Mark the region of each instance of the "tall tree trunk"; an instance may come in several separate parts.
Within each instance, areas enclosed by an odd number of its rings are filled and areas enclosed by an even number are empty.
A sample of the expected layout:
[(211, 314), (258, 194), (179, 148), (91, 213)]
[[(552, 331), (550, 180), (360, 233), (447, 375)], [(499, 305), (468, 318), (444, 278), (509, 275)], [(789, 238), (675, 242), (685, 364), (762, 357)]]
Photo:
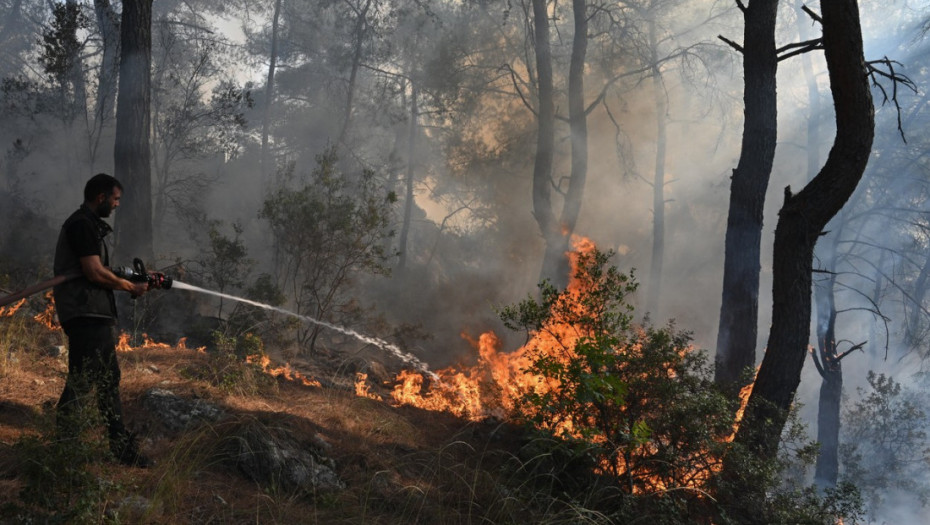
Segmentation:
[(123, 5), (121, 27), (121, 49), (114, 158), (115, 175), (124, 185), (122, 204), (117, 215), (118, 241), (123, 257), (139, 257), (151, 261), (153, 257), (152, 204), (150, 152), (151, 56), (151, 34), (152, 0), (124, 0)]
[[(865, 64), (857, 0), (836, 0), (822, 3), (823, 47), (830, 79), (836, 118), (836, 135), (833, 146), (821, 172), (795, 196), (786, 188), (785, 199), (776, 228), (773, 265), (773, 313), (768, 345), (741, 423), (734, 442), (743, 450), (762, 460), (775, 459), (789, 409), (798, 387), (809, 340), (813, 254), (815, 244), (827, 222), (842, 208), (858, 185), (868, 161), (874, 134), (874, 111)], [(723, 479), (740, 478), (739, 467), (731, 461), (724, 461)], [(746, 483), (736, 489), (742, 493), (758, 495), (759, 487)], [(744, 494), (741, 499), (749, 503), (753, 498)]]
[(338, 146), (342, 146), (349, 132), (354, 101), (354, 94), (356, 89), (357, 79), (357, 75), (360, 68), (364, 42), (365, 30), (367, 23), (367, 13), (371, 6), (372, 0), (366, 0), (364, 5), (360, 12), (358, 13), (353, 33), (354, 41), (354, 47), (349, 81), (347, 87), (346, 103), (344, 108), (343, 123), (336, 144)]
[(538, 109), (537, 114), (537, 146), (534, 160), (533, 183), (533, 203), (534, 215), (546, 246), (541, 273), (541, 279), (547, 278), (554, 272), (545, 265), (559, 254), (553, 256), (548, 253), (554, 240), (558, 238), (559, 230), (551, 200), (555, 123), (553, 75), (551, 54), (548, 4), (547, 0), (533, 0), (534, 30), (534, 47), (536, 60)]
[(407, 167), (405, 177), (405, 193), (403, 221), (399, 237), (399, 253), (398, 270), (401, 275), (407, 270), (409, 234), (411, 227), (414, 192), (415, 157), (416, 151), (415, 147), (418, 128), (418, 93), (416, 85), (411, 83), (410, 120), (408, 135)]
[[(815, 483), (822, 488), (833, 488), (837, 485), (839, 466), (839, 436), (843, 378), (841, 362), (836, 345), (836, 322), (837, 314), (835, 300), (837, 241), (841, 235), (839, 231), (832, 234), (830, 239), (822, 238), (815, 246), (815, 259), (821, 261), (824, 278), (814, 284), (816, 306), (817, 353), (812, 355), (822, 381), (818, 399), (817, 440), (820, 446), (815, 468)], [(810, 53), (800, 55), (803, 75), (807, 86), (809, 103), (807, 121), (807, 160), (808, 182), (815, 177), (820, 166), (820, 130), (821, 114), (820, 93), (814, 74)], [(807, 41), (811, 39), (808, 16), (800, 9), (803, 3), (798, 4), (798, 30), (800, 41)]]
[(274, 87), (278, 49), (278, 42), (279, 20), (281, 5), (281, 0), (276, 0), (272, 21), (272, 28), (270, 58), (266, 82), (266, 90), (263, 117), (262, 118), (261, 151), (260, 158), (263, 182), (271, 188), (270, 182), (274, 174), (275, 168), (269, 150), (270, 122), (274, 96)]
[(660, 318), (660, 305), (662, 276), (664, 261), (665, 235), (665, 170), (667, 139), (667, 100), (661, 70), (658, 64), (657, 35), (657, 27), (655, 22), (652, 18), (649, 23), (650, 59), (654, 65), (652, 75), (652, 84), (656, 114), (656, 148), (653, 183), (653, 241), (649, 285), (647, 289), (647, 311), (656, 319)]
[(554, 236), (546, 239), (547, 244), (543, 266), (543, 277), (549, 279), (557, 288), (564, 288), (568, 283), (570, 270), (568, 255), (570, 248), (570, 239), (576, 227), (582, 203), (587, 174), (588, 160), (587, 124), (584, 100), (584, 74), (587, 46), (587, 20), (585, 0), (572, 0), (574, 31), (568, 83), (568, 97), (569, 123), (571, 139), (571, 170), (557, 231), (552, 232)]
[(744, 34), (743, 53), (744, 75), (744, 124), (740, 160), (732, 175), (726, 236), (722, 299), (717, 344), (715, 380), (736, 398), (746, 369), (754, 366), (757, 341), (760, 256), (764, 203), (775, 152), (777, 124), (776, 99), (776, 82), (777, 60), (775, 45), (775, 25), (778, 0), (753, 0), (744, 7)]
[(815, 483), (821, 488), (831, 488), (836, 486), (839, 469), (839, 434), (843, 376), (840, 356), (837, 351), (836, 340), (836, 322), (837, 312), (835, 304), (836, 260), (836, 240), (840, 235), (836, 231), (828, 248), (822, 248), (825, 238), (816, 245), (827, 277), (815, 285), (815, 295), (817, 307), (816, 321), (818, 348), (814, 357), (818, 372), (822, 379), (818, 402), (817, 439), (820, 446), (815, 469)]
[(94, 108), (94, 123), (91, 152), (91, 163), (95, 162), (103, 131), (114, 118), (119, 62), (120, 28), (118, 16), (108, 0), (94, 0), (94, 6), (97, 23), (102, 42), (102, 57), (98, 74), (97, 91)]

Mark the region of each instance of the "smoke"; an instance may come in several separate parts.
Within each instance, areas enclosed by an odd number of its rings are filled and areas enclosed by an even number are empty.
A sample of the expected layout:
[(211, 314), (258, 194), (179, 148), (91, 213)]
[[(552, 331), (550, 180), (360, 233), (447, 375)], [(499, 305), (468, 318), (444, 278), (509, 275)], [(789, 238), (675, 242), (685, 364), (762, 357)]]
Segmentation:
[[(535, 292), (543, 243), (533, 216), (531, 176), (535, 140), (534, 115), (514, 90), (533, 102), (522, 13), (491, 6), (470, 13), (437, 3), (432, 12), (397, 18), (387, 3), (375, 3), (362, 40), (354, 40), (354, 17), (319, 3), (308, 17), (285, 2), (275, 96), (270, 100), (266, 86), (271, 15), (252, 6), (239, 31), (235, 13), (212, 13), (208, 2), (199, 14), (173, 3), (162, 3), (153, 66), (153, 161), (162, 177), (153, 184), (167, 204), (156, 240), (157, 266), (204, 260), (208, 221), (218, 221), (227, 233), (235, 222), (255, 267), (251, 277), (275, 272), (275, 245), (260, 211), (271, 190), (305, 183), (319, 153), (336, 145), (344, 174), (372, 170), (378, 181), (398, 195), (391, 229), (403, 228), (403, 182), (408, 164), (415, 166), (415, 202), (407, 252), (412, 271), (358, 279), (353, 294), (368, 315), (354, 320), (436, 368), (475, 356), (468, 337), (492, 329), (515, 349), (521, 334), (508, 334), (493, 311)], [(742, 127), (741, 55), (716, 37), (740, 41), (743, 23), (734, 3), (711, 0), (666, 4), (655, 11), (663, 54), (687, 53), (662, 65), (667, 130), (665, 256), (659, 307), (649, 317), (659, 324), (672, 317), (681, 328), (693, 331), (697, 347), (714, 350), (720, 305), (724, 232), (731, 170), (736, 166)], [(928, 320), (916, 327), (909, 319), (917, 307), (901, 291), (914, 285), (928, 250), (927, 223), (908, 209), (926, 210), (923, 88), (918, 95), (899, 90), (908, 144), (898, 137), (896, 107), (876, 90), (878, 138), (852, 224), (843, 230), (845, 258), (838, 297), (838, 338), (857, 343), (868, 339), (868, 349), (844, 359), (845, 393), (851, 402), (870, 369), (900, 377), (921, 363), (905, 340), (908, 330), (926, 333)], [(55, 109), (61, 93), (39, 72), (37, 38), (48, 15), (44, 2), (0, 0), (0, 186), (4, 216), (24, 207), (34, 214), (0, 237), (0, 276), (28, 264), (43, 267), (40, 253), (20, 257), (43, 243), (13, 232), (38, 231), (46, 223), (49, 237), (80, 202), (80, 191), (88, 176), (112, 166), (112, 122), (97, 124), (82, 117), (67, 122)], [(614, 83), (589, 114), (589, 173), (577, 233), (616, 253), (613, 263), (647, 284), (651, 265), (653, 208), (651, 180), (657, 144), (656, 96), (645, 76)], [(808, 119), (821, 122), (820, 159), (824, 159), (832, 141), (833, 116), (822, 56), (810, 54), (824, 110), (812, 116), (800, 56), (778, 64), (778, 146), (765, 209), (759, 321), (758, 356), (764, 351), (770, 322), (772, 238), (785, 185), (797, 191), (807, 182)], [(898, 69), (922, 84), (928, 54), (919, 28), (930, 12), (926, 2), (861, 2), (867, 58), (899, 60)], [(194, 128), (180, 125), (212, 111), (211, 88), (228, 80), (253, 99)], [(815, 37), (820, 29), (799, 12), (797, 2), (781, 2), (778, 43), (798, 42), (798, 24), (806, 24)], [(591, 48), (586, 100), (592, 101), (608, 83), (606, 43), (599, 41)], [(804, 421), (815, 421), (819, 376), (808, 365), (797, 397)], [(559, 120), (555, 153), (554, 196), (570, 170), (568, 126)], [(554, 41), (559, 116), (566, 112), (564, 93), (570, 38)], [(88, 27), (83, 60), (92, 98), (99, 67), (96, 28)], [(263, 111), (271, 103), (273, 166), (262, 165), (258, 138)], [(616, 57), (633, 62), (644, 24), (626, 25)], [(419, 86), (420, 129), (413, 144), (408, 143), (413, 84)], [(347, 143), (333, 144), (343, 126), (345, 99), (351, 88), (355, 98)], [(353, 46), (358, 42), (365, 55), (350, 86)], [(875, 286), (887, 324), (871, 310)], [(634, 299), (640, 315), (645, 315), (645, 287)], [(401, 18), (406, 21), (388, 31), (382, 25)], [(50, 266), (52, 239), (46, 245), (46, 268)], [(117, 265), (134, 255), (116, 253)], [(465, 50), (471, 61), (454, 62)], [(394, 236), (388, 251), (400, 249)], [(875, 204), (885, 211), (867, 212)]]

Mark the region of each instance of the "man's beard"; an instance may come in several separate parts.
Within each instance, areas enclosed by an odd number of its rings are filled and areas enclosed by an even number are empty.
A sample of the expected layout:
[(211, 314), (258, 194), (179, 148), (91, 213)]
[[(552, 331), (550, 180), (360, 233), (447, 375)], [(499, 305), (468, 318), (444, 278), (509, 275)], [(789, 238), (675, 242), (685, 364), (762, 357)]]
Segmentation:
[(113, 210), (108, 201), (104, 201), (95, 209), (95, 213), (101, 218), (106, 218), (110, 216)]

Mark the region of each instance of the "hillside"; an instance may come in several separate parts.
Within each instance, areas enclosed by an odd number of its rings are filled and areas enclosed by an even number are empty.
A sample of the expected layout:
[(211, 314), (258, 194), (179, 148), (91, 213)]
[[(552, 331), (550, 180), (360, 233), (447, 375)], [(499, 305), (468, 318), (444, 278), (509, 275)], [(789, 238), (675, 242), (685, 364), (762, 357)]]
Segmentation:
[[(124, 468), (108, 458), (100, 427), (88, 432), (80, 447), (62, 447), (53, 437), (54, 407), (66, 377), (66, 356), (60, 353), (63, 335), (34, 321), (29, 313), (0, 316), (0, 493), (0, 515), (5, 523), (65, 522), (176, 523), (527, 523), (563, 513), (551, 500), (543, 504), (517, 456), (524, 441), (519, 431), (497, 423), (473, 423), (447, 415), (356, 396), (352, 386), (354, 374), (343, 367), (323, 366), (305, 375), (321, 377), (325, 387), (272, 375), (262, 367), (225, 355), (173, 345), (148, 343), (121, 353), (123, 407), (131, 429), (137, 430), (144, 452), (157, 462), (153, 469)], [(310, 463), (328, 466), (338, 479), (321, 482), (275, 470), (270, 464), (276, 454), (291, 466), (298, 460), (287, 455), (310, 453)], [(297, 444), (297, 452), (252, 450), (247, 436), (279, 445)], [(162, 411), (152, 399), (172, 397), (179, 412)]]

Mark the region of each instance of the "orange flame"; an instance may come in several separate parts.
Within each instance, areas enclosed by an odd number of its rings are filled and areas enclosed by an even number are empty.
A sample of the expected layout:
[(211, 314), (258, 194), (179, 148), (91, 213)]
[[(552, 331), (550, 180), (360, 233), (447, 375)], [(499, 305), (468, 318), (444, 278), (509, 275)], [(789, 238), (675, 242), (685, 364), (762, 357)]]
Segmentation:
[(358, 372), (356, 373), (355, 390), (357, 397), (364, 397), (380, 401), (383, 399), (378, 395), (370, 391), (370, 387), (367, 382), (367, 373)]
[(24, 298), (15, 303), (10, 306), (6, 307), (0, 307), (0, 317), (10, 317), (14, 315), (25, 303), (27, 299)]
[[(446, 411), (458, 416), (476, 420), (488, 417), (505, 418), (512, 413), (523, 392), (542, 394), (559, 390), (560, 386), (557, 380), (526, 372), (535, 353), (544, 353), (565, 363), (574, 356), (574, 344), (582, 334), (573, 326), (555, 321), (538, 331), (530, 342), (512, 353), (501, 353), (501, 340), (492, 332), (485, 332), (475, 341), (464, 335), (478, 351), (478, 362), (475, 366), (461, 370), (451, 367), (436, 371), (439, 381), (430, 381), (422, 374), (403, 370), (396, 378), (397, 383), (391, 395), (395, 402), (432, 410)], [(587, 238), (573, 237), (574, 252), (570, 254), (573, 276), (577, 272), (578, 254), (588, 254), (594, 251), (595, 244)], [(569, 307), (573, 309), (583, 308), (574, 299), (584, 291), (578, 280), (572, 279), (569, 285)], [(565, 420), (553, 431), (572, 433), (571, 423)]]
[[(436, 371), (437, 379), (408, 370), (402, 371), (397, 377), (392, 397), (395, 402), (430, 410), (446, 411), (458, 416), (476, 420), (489, 417), (506, 418), (515, 412), (516, 405), (525, 393), (558, 395), (562, 388), (558, 379), (529, 372), (530, 367), (540, 357), (566, 365), (578, 357), (575, 352), (576, 343), (586, 335), (575, 325), (553, 318), (522, 347), (511, 353), (500, 352), (501, 342), (493, 332), (483, 333), (473, 344), (478, 353), (476, 365), (469, 367), (450, 367)], [(649, 463), (629, 463), (623, 452), (619, 451), (611, 458), (605, 458), (598, 469), (601, 474), (619, 473), (632, 469), (636, 470), (637, 484), (631, 489), (634, 493), (668, 490), (670, 482), (696, 488), (702, 487), (720, 467), (719, 458), (707, 451), (692, 452), (689, 470), (660, 475)], [(559, 310), (586, 314), (583, 298), (590, 284), (575, 278), (581, 255), (592, 253), (596, 247), (589, 239), (573, 238), (574, 251), (570, 256), (572, 271), (567, 293), (560, 299)], [(550, 419), (548, 430), (557, 435), (581, 436), (567, 416), (561, 419)], [(648, 441), (637, 445), (640, 455), (648, 456), (656, 452), (657, 444)], [(632, 356), (646, 351), (640, 343), (631, 343), (626, 349)], [(676, 373), (673, 363), (668, 363), (667, 375), (673, 379)], [(744, 408), (752, 385), (741, 393)], [(608, 438), (599, 435), (589, 439), (602, 443)], [(694, 350), (688, 347), (680, 350), (684, 354)]]
[(301, 383), (305, 386), (322, 387), (321, 383), (316, 380), (308, 378), (299, 372), (292, 369), (290, 363), (286, 363), (281, 367), (271, 367), (271, 358), (264, 354), (259, 355), (246, 356), (246, 362), (256, 364), (260, 366), (262, 371), (274, 377), (281, 377), (289, 381)]
[(39, 323), (42, 324), (51, 330), (56, 330), (62, 328), (58, 322), (56, 312), (53, 292), (49, 291), (44, 295), (48, 303), (46, 309), (42, 312), (34, 316), (34, 320)]
[(129, 352), (133, 351), (133, 347), (129, 343), (130, 337), (129, 333), (124, 332), (120, 334), (118, 342), (115, 349), (119, 352)]
[(732, 442), (734, 439), (738, 430), (746, 409), (751, 394), (754, 386), (755, 380), (759, 370), (757, 366), (754, 377), (752, 382), (742, 387), (738, 395), (740, 400), (740, 406), (736, 413), (732, 433), (726, 440), (726, 442)]

